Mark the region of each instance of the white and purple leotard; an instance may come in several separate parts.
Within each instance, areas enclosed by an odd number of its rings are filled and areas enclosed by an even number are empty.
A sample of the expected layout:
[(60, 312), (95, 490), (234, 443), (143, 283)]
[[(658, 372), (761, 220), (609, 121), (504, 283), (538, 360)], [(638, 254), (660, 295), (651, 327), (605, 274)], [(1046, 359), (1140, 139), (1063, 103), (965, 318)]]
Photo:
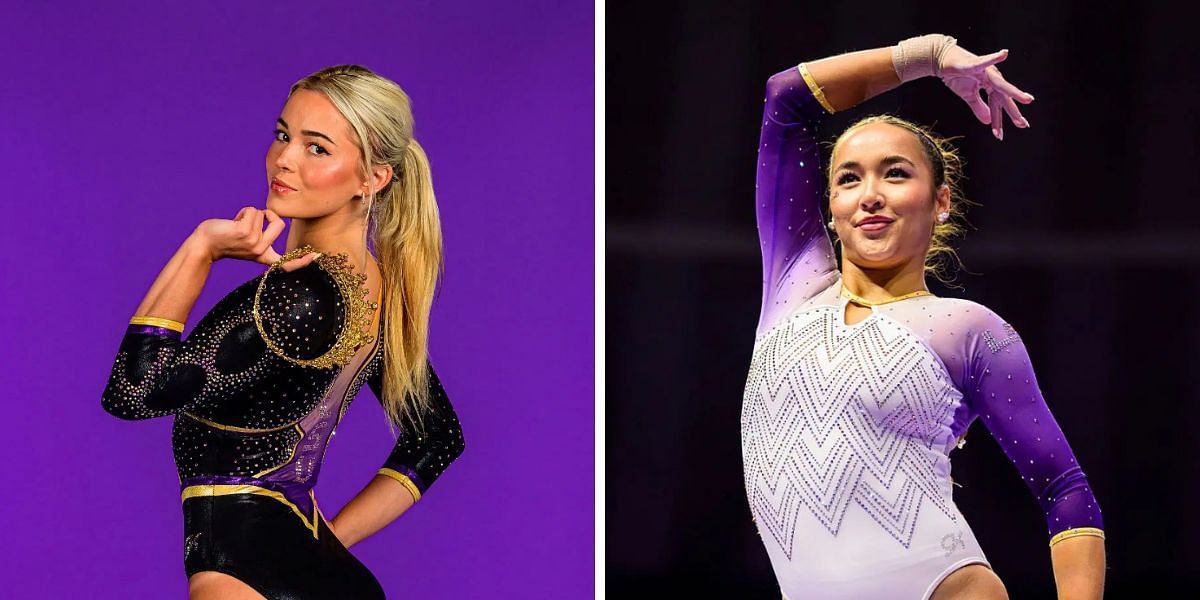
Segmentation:
[(847, 326), (840, 275), (819, 208), (824, 195), (816, 127), (832, 109), (803, 64), (769, 78), (759, 151), (756, 200), (764, 277), (762, 308), (742, 410), (744, 477), (750, 507), (785, 598), (852, 598), (857, 600), (927, 598), (946, 576), (963, 565), (988, 562), (952, 497), (949, 454), (974, 420), (981, 420), (1014, 464), (1045, 513), (1051, 543), (1076, 535), (1104, 535), (1101, 514), (1084, 474), (1041, 395), (1025, 347), (1014, 329), (987, 307), (962, 299), (920, 296), (875, 307), (866, 319)]

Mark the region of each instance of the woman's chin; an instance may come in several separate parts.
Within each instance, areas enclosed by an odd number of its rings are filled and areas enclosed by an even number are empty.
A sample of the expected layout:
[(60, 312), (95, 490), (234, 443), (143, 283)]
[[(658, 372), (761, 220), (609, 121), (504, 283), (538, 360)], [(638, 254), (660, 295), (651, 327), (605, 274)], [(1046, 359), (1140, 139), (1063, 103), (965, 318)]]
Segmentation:
[(907, 257), (900, 256), (894, 248), (883, 247), (879, 248), (874, 248), (856, 249), (856, 251), (848, 256), (853, 263), (857, 266), (864, 269), (890, 269), (900, 264), (907, 262)]
[(285, 207), (285, 203), (274, 194), (268, 194), (265, 203), (265, 208), (270, 210), (283, 217), (287, 211)]
[(858, 256), (863, 261), (868, 262), (889, 261), (895, 259), (897, 254), (896, 247), (886, 239), (876, 240), (865, 239), (859, 241), (854, 245), (852, 254)]

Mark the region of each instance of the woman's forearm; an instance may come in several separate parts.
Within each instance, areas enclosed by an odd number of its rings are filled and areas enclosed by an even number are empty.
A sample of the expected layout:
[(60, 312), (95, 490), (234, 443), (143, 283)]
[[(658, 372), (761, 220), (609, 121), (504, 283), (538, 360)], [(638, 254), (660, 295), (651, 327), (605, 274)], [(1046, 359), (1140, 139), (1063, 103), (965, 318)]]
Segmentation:
[(397, 518), (415, 503), (415, 499), (405, 486), (387, 476), (377, 475), (351, 501), (346, 504), (329, 524), (342, 544), (348, 548), (354, 544), (374, 534)]
[(893, 65), (891, 46), (848, 53), (812, 61), (805, 61), (805, 65), (815, 81), (820, 85), (826, 98), (836, 111), (840, 111), (856, 105), (870, 98), (899, 86), (900, 80)]
[(1105, 548), (1103, 538), (1092, 536), (1079, 536), (1060, 541), (1050, 548), (1054, 574), (1060, 600), (1097, 600), (1102, 599), (1105, 575)]
[(133, 316), (145, 316), (162, 318), (185, 323), (193, 307), (203, 288), (213, 263), (211, 256), (199, 239), (193, 233), (180, 247), (159, 274)]

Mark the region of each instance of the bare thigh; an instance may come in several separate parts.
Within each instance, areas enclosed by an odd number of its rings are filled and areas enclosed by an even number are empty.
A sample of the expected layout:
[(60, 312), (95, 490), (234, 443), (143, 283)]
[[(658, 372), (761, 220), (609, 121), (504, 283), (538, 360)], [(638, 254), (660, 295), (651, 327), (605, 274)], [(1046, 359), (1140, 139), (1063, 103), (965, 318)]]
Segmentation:
[(931, 596), (929, 600), (1008, 600), (1009, 597), (1003, 584), (997, 575), (989, 568), (981, 564), (972, 564), (960, 568), (954, 571), (940, 583)]
[(196, 573), (189, 578), (189, 600), (265, 600), (265, 598), (248, 585), (232, 576), (215, 571), (202, 571)]

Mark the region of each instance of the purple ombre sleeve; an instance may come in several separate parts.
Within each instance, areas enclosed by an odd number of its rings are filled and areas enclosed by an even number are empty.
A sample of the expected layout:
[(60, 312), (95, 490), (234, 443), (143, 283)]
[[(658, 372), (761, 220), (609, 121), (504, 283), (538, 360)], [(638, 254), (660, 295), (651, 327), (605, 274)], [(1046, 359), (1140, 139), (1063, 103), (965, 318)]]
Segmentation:
[(973, 328), (968, 368), (971, 384), (964, 389), (971, 416), (981, 420), (1016, 467), (1025, 483), (1039, 502), (1045, 515), (1052, 545), (1065, 538), (1080, 535), (1103, 535), (1103, 523), (1100, 509), (1087, 480), (1061, 429), (1051, 413), (1040, 391), (1025, 346), (1013, 328), (996, 314), (985, 310), (978, 325)]
[(820, 88), (802, 64), (771, 76), (767, 81), (764, 113), (758, 151), (756, 187), (756, 205), (758, 229), (763, 260), (763, 293), (758, 335), (772, 327), (801, 303), (827, 288), (838, 278), (833, 248), (824, 223), (821, 208), (824, 196), (824, 179), (820, 166), (817, 126), (826, 115), (833, 112)]
[[(396, 480), (405, 486), (412, 494), (415, 500), (419, 500), (429, 487), (464, 450), (465, 444), (461, 425), (444, 389), (432, 366), (429, 364), (429, 411), (423, 413), (419, 429), (408, 423), (403, 428), (392, 450), (378, 473)], [(381, 370), (377, 369), (368, 379), (368, 385), (382, 402), (382, 383)]]

